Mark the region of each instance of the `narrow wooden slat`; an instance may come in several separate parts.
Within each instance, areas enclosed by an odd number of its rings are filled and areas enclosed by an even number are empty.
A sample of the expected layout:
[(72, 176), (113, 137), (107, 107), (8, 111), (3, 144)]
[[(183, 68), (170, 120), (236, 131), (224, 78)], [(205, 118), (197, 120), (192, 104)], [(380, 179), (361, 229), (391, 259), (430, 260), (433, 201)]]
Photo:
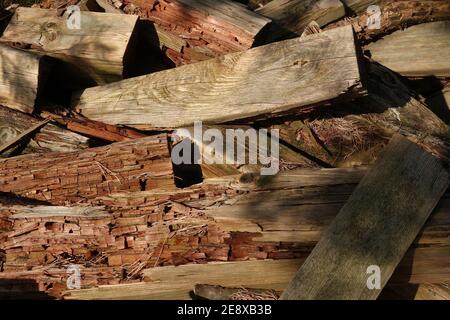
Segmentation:
[(375, 299), (380, 293), (379, 289), (370, 290), (367, 286), (367, 268), (374, 265), (379, 266), (381, 273), (381, 289), (387, 283), (395, 268), (418, 233), (449, 184), (449, 176), (438, 160), (401, 136), (396, 134), (387, 146), (382, 157), (365, 176), (315, 248), (282, 295), (281, 299)]
[(9, 149), (20, 142), (23, 139), (41, 128), (47, 124), (50, 120), (49, 118), (38, 123), (27, 130), (23, 132), (14, 138), (13, 140), (9, 141), (2, 145), (0, 145), (0, 154)]

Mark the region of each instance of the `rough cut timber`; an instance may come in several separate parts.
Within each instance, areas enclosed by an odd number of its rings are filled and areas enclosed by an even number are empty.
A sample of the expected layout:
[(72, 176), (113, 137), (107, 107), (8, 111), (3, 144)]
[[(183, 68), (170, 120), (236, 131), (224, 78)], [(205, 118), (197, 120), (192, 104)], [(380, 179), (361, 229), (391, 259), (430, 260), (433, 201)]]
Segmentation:
[(49, 153), (44, 155), (34, 154), (26, 155), (0, 160), (0, 191), (13, 193), (30, 198), (47, 201), (54, 204), (62, 204), (66, 202), (76, 202), (121, 190), (146, 190), (158, 187), (173, 186), (172, 166), (166, 134), (130, 141), (120, 142), (106, 146), (68, 153)]
[(366, 49), (374, 60), (394, 71), (402, 75), (407, 76), (420, 77), (425, 76), (450, 77), (450, 55), (448, 51), (450, 44), (450, 22), (447, 21), (422, 24), (410, 27), (405, 30), (398, 31), (381, 39), (367, 46)]
[(272, 39), (280, 38), (284, 36), (288, 36), (293, 34), (298, 36), (301, 35), (307, 25), (312, 21), (316, 21), (320, 27), (322, 27), (345, 16), (345, 10), (341, 1), (337, 0), (273, 0), (261, 8), (256, 10), (257, 13), (272, 19), (275, 23), (268, 36)]
[(131, 15), (127, 16), (81, 11), (81, 29), (68, 29), (67, 24), (67, 19), (59, 15), (57, 9), (18, 8), (0, 40), (1, 42), (21, 43), (29, 46), (33, 49), (68, 62), (79, 68), (79, 72), (84, 74), (99, 84), (103, 84), (122, 79), (125, 73), (133, 47), (133, 36), (138, 17)]
[[(283, 291), (305, 259), (286, 259), (284, 260), (244, 261), (236, 262), (220, 262), (204, 264), (197, 264), (151, 268), (144, 271), (146, 283), (106, 286), (101, 286), (97, 288), (66, 291), (64, 298), (77, 300), (100, 299), (177, 299), (190, 300), (192, 291), (196, 284), (205, 283), (231, 287), (267, 289), (265, 290)], [(399, 283), (405, 287), (405, 282), (390, 281), (389, 288)]]
[(369, 266), (378, 266), (380, 270), (380, 288), (384, 287), (409, 247), (416, 237), (432, 211), (449, 185), (449, 176), (438, 160), (401, 136), (395, 135), (384, 151), (383, 155), (365, 176), (307, 259), (283, 293), (280, 299), (376, 299), (381, 291), (377, 288), (372, 290), (367, 287), (367, 270)]
[(326, 110), (320, 110), (304, 116), (303, 122), (297, 120), (274, 126), (280, 130), (280, 139), (295, 147), (304, 151), (336, 167), (348, 167), (373, 164), (385, 144), (396, 133), (400, 133), (419, 145), (429, 152), (446, 162), (450, 161), (449, 127), (429, 109), (427, 105), (417, 99), (417, 95), (406, 86), (395, 73), (376, 63), (368, 63), (367, 89), (368, 95), (350, 102), (345, 102), (341, 104), (334, 104), (332, 109)]
[(26, 113), (32, 113), (34, 109), (36, 102), (46, 83), (48, 73), (51, 67), (49, 60), (43, 55), (9, 47), (5, 45), (0, 44), (0, 104), (19, 110)]
[[(75, 151), (85, 149), (89, 147), (89, 139), (80, 135), (61, 128), (53, 124), (49, 123), (39, 131), (35, 133), (29, 140), (24, 142), (21, 146), (10, 150), (1, 154), (1, 156), (10, 156), (19, 153), (24, 154), (31, 153), (66, 152)], [(14, 140), (22, 133), (32, 126), (37, 124), (39, 120), (31, 116), (5, 107), (0, 106), (0, 140), (2, 143)]]
[[(353, 26), (358, 38), (363, 45), (379, 39), (397, 30), (401, 30), (409, 26), (430, 22), (448, 20), (450, 19), (450, 7), (447, 0), (407, 0), (393, 1), (389, 0), (377, 1), (357, 1), (346, 1), (351, 7), (346, 10), (352, 11), (352, 9), (357, 11), (359, 15), (353, 18), (338, 21), (326, 27), (329, 28), (351, 24)], [(369, 29), (368, 26), (369, 13), (367, 13), (367, 7), (371, 4), (376, 4), (380, 6), (380, 19), (381, 23), (380, 28), (375, 28)]]
[(257, 39), (263, 36), (265, 26), (269, 24), (270, 20), (249, 10), (242, 5), (233, 1), (227, 0), (218, 1), (210, 0), (127, 0), (123, 3), (135, 5), (140, 18), (152, 20), (157, 26), (158, 34), (169, 32), (167, 36), (174, 38), (176, 43), (185, 42), (178, 51), (175, 46), (170, 44), (165, 51), (168, 57), (172, 59), (176, 64), (196, 62), (223, 55), (228, 53), (246, 50), (252, 47)]
[(357, 53), (351, 26), (335, 29), (301, 39), (292, 39), (198, 63), (122, 81), (104, 86), (89, 88), (74, 96), (73, 107), (87, 118), (111, 124), (122, 124), (142, 128), (171, 128), (191, 125), (196, 121), (202, 121), (206, 124), (223, 122), (252, 117), (264, 117), (294, 109), (307, 109), (336, 98), (352, 98), (365, 92), (361, 84)]
[[(297, 170), (281, 173), (275, 177), (256, 177), (250, 173), (242, 176), (211, 179), (190, 188), (169, 190), (165, 188), (138, 192), (114, 194), (90, 200), (91, 205), (105, 207), (105, 211), (110, 212), (107, 218), (97, 217), (94, 224), (92, 218), (81, 216), (74, 218), (72, 211), (50, 207), (27, 207), (11, 206), (11, 200), (0, 209), (0, 227), (3, 231), (2, 235), (11, 234), (9, 238), (0, 239), (0, 246), (6, 253), (2, 279), (34, 279), (45, 293), (49, 284), (65, 286), (67, 257), (83, 266), (83, 288), (104, 284), (126, 283), (140, 278), (141, 269), (160, 266), (219, 261), (240, 261), (256, 259), (282, 259), (305, 258), (313, 248), (326, 228), (336, 215), (366, 171), (365, 169), (329, 169), (325, 170)], [(396, 281), (404, 283), (429, 283), (443, 280), (450, 274), (448, 253), (450, 228), (449, 203), (447, 197), (442, 202), (408, 252), (397, 270)], [(40, 226), (37, 230), (33, 229), (35, 224)]]

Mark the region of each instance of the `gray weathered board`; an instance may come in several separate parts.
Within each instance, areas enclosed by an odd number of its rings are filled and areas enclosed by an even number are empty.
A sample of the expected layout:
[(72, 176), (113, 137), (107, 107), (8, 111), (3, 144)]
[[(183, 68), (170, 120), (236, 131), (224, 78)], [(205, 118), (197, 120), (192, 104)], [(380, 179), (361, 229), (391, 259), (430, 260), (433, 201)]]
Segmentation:
[(25, 51), (0, 44), (0, 104), (7, 106), (11, 108), (27, 113), (33, 112), (37, 98), (45, 83), (46, 77), (50, 65), (49, 62), (43, 55)]
[(446, 77), (450, 76), (450, 21), (441, 21), (422, 24), (410, 27), (405, 30), (400, 30), (377, 41), (367, 46), (366, 49), (370, 51), (371, 57), (376, 61), (396, 72), (405, 76), (427, 76)]
[(288, 40), (201, 62), (126, 80), (103, 86), (89, 88), (73, 96), (73, 106), (85, 116), (91, 119), (111, 124), (122, 124), (142, 128), (171, 128), (191, 125), (196, 121), (202, 121), (206, 124), (220, 123), (234, 120), (274, 114), (324, 103), (335, 98), (349, 98), (364, 94), (365, 90), (361, 84), (357, 52), (352, 28), (347, 26), (307, 37)]
[(131, 15), (122, 15), (81, 11), (80, 16), (80, 29), (69, 28), (66, 17), (59, 16), (57, 10), (49, 9), (27, 8), (20, 7), (16, 10), (0, 41), (27, 44), (40, 51), (73, 64), (89, 74), (96, 83), (101, 84), (122, 79), (127, 61), (132, 48), (132, 42), (138, 17)]
[(308, 24), (312, 21), (316, 21), (320, 27), (324, 26), (345, 16), (345, 8), (341, 1), (337, 0), (273, 0), (261, 8), (254, 10), (258, 13), (272, 19), (275, 22), (282, 28), (275, 29), (274, 27), (269, 36), (272, 39), (286, 35), (290, 33), (301, 35)]
[(417, 235), (449, 184), (449, 176), (438, 160), (402, 136), (396, 135), (391, 140), (384, 151), (383, 155), (366, 175), (351, 196), (282, 295), (281, 299), (376, 299), (381, 290), (368, 288), (367, 283), (370, 275), (367, 271), (369, 266), (379, 266), (381, 275), (380, 288), (384, 287), (394, 270)]

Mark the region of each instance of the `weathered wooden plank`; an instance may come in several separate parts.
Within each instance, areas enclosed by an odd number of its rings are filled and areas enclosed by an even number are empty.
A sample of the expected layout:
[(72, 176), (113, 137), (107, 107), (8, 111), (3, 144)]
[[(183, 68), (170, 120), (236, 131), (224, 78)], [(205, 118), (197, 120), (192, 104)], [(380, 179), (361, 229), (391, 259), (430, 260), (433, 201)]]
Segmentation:
[(299, 39), (288, 40), (249, 50), (245, 52), (230, 54), (223, 57), (127, 80), (104, 86), (89, 88), (73, 98), (73, 107), (88, 118), (112, 124), (123, 124), (144, 128), (170, 128), (192, 125), (196, 120), (211, 124), (245, 118), (266, 116), (294, 109), (302, 109), (340, 97), (352, 97), (365, 92), (361, 84), (357, 53), (351, 27), (345, 27)]
[[(284, 259), (277, 260), (243, 261), (218, 263), (196, 264), (152, 268), (144, 270), (145, 282), (137, 284), (130, 284), (107, 286), (101, 286), (96, 288), (66, 291), (64, 298), (77, 300), (96, 299), (182, 299), (187, 300), (191, 299), (191, 293), (196, 284), (204, 283), (229, 287), (251, 288), (281, 291), (285, 289), (300, 266), (304, 263), (304, 259)], [(402, 279), (398, 280), (394, 279), (388, 285), (406, 286), (409, 282)], [(418, 268), (410, 274), (426, 272), (426, 266)], [(407, 268), (412, 263), (405, 259), (401, 264)], [(422, 253), (417, 251), (418, 260), (421, 260)], [(442, 270), (444, 275), (448, 270)], [(442, 251), (443, 256), (446, 251)]]
[(279, 26), (274, 26), (268, 36), (270, 39), (274, 39), (293, 34), (301, 35), (307, 25), (312, 21), (316, 21), (321, 27), (326, 25), (345, 16), (345, 10), (341, 1), (337, 0), (273, 0), (261, 8), (254, 11), (273, 20)]
[(423, 24), (411, 27), (405, 30), (398, 31), (380, 40), (368, 45), (366, 49), (370, 52), (372, 59), (382, 64), (392, 70), (406, 76), (429, 76), (446, 77), (450, 76), (450, 54), (447, 53), (450, 46), (450, 22), (446, 21)]
[(47, 76), (50, 66), (50, 62), (43, 55), (25, 51), (0, 44), (0, 104), (28, 113), (33, 112), (37, 100), (45, 84)]
[(4, 42), (18, 42), (32, 46), (36, 50), (44, 52), (48, 55), (61, 59), (78, 67), (80, 71), (86, 73), (99, 84), (103, 84), (122, 79), (128, 63), (128, 58), (133, 46), (133, 36), (138, 17), (130, 15), (121, 15), (81, 11), (80, 16), (80, 29), (68, 29), (66, 18), (59, 16), (57, 9), (18, 8), (0, 40)]
[(21, 133), (12, 140), (8, 141), (6, 141), (6, 143), (2, 145), (0, 145), (0, 154), (16, 145), (25, 138), (41, 128), (47, 124), (50, 120), (51, 119), (46, 119), (36, 124), (27, 130)]
[(396, 134), (387, 146), (383, 156), (365, 176), (315, 248), (282, 295), (281, 299), (375, 299), (380, 293), (379, 289), (371, 290), (367, 287), (367, 267), (374, 265), (379, 266), (381, 273), (380, 288), (384, 287), (396, 267), (418, 233), (449, 184), (449, 176), (438, 160), (401, 136)]
[[(28, 142), (24, 143), (21, 150), (17, 147), (1, 154), (7, 157), (20, 152), (21, 154), (34, 153), (44, 153), (54, 151), (64, 152), (73, 151), (84, 149), (89, 147), (89, 139), (75, 133), (60, 128), (53, 124), (49, 123), (38, 132), (33, 135)], [(37, 124), (39, 120), (29, 115), (4, 107), (0, 106), (0, 140), (3, 142), (13, 141), (22, 133), (26, 131), (29, 127)]]
[[(353, 26), (358, 38), (363, 45), (377, 40), (395, 31), (411, 26), (430, 22), (450, 20), (450, 8), (447, 0), (406, 0), (394, 1), (386, 0), (382, 1), (350, 0), (342, 1), (348, 4), (347, 9), (348, 12), (356, 11), (358, 15), (352, 18), (340, 20), (325, 27), (330, 28), (351, 24)], [(372, 4), (379, 5), (379, 13), (373, 12), (369, 13), (367, 7)], [(373, 21), (374, 18), (379, 18), (380, 26), (370, 26), (369, 21)]]

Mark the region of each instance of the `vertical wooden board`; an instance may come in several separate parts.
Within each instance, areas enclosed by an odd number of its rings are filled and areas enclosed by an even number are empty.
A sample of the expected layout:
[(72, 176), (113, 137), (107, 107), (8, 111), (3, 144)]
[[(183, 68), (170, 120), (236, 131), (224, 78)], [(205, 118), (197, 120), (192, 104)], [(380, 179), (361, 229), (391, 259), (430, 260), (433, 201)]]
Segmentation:
[(138, 18), (132, 15), (122, 15), (82, 11), (80, 15), (80, 29), (69, 29), (66, 18), (58, 15), (57, 10), (49, 9), (25, 8), (18, 8), (0, 40), (4, 42), (18, 42), (31, 45), (38, 50), (77, 66), (88, 74), (99, 84), (103, 84), (122, 79), (128, 52), (131, 47), (132, 38)]
[(9, 47), (5, 45), (0, 45), (0, 104), (4, 105), (17, 110), (27, 113), (33, 112), (36, 100), (38, 96), (40, 88), (45, 80), (45, 74), (48, 64), (43, 55)]
[(400, 74), (406, 76), (429, 76), (446, 77), (450, 76), (450, 21), (442, 21), (436, 22), (426, 23), (411, 27), (405, 30), (399, 30), (388, 36), (367, 46), (366, 49), (370, 52), (372, 59)]
[(380, 284), (382, 289), (391, 276), (394, 270), (417, 235), (449, 184), (449, 176), (438, 160), (401, 136), (396, 134), (391, 140), (380, 159), (367, 174), (360, 183), (304, 264), (299, 270), (283, 294), (281, 299), (376, 299), (381, 290), (375, 289), (369, 290), (367, 284), (370, 274), (366, 274), (369, 266), (379, 266), (381, 274)]
[(141, 128), (172, 128), (192, 125), (196, 121), (202, 121), (206, 124), (215, 124), (244, 118), (263, 117), (322, 104), (336, 98), (351, 98), (366, 93), (362, 83), (352, 27), (347, 26), (307, 37), (288, 40), (202, 62), (121, 81), (116, 83), (87, 89), (73, 97), (73, 107), (88, 118), (111, 124), (123, 124)]

